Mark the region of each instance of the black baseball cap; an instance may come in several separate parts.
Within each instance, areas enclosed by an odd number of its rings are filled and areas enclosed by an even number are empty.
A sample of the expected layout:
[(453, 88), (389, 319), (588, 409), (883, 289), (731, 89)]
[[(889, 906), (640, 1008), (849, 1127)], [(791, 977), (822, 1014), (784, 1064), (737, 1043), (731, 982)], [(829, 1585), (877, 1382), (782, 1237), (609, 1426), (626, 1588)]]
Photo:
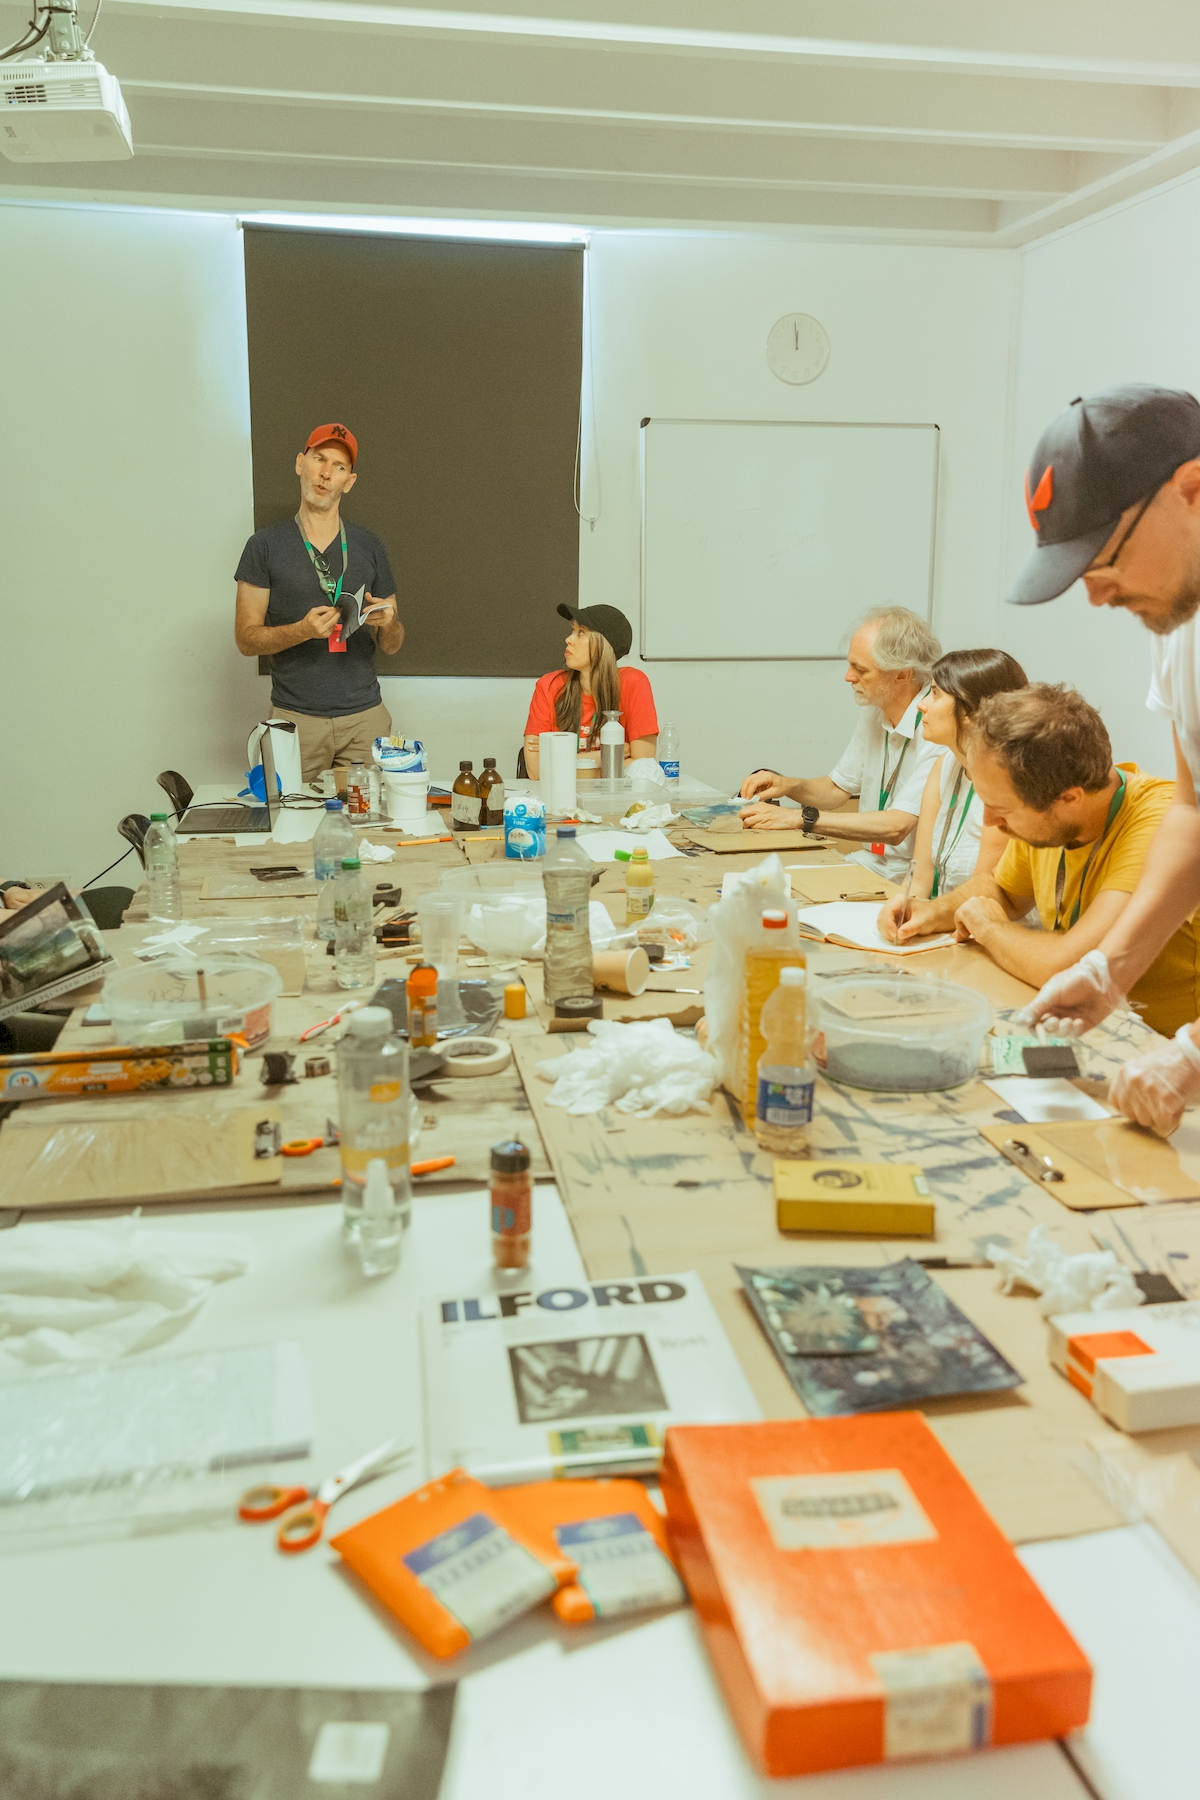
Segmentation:
[(616, 608), (605, 605), (598, 605), (582, 609), (574, 609), (560, 603), (557, 609), (559, 615), (605, 637), (618, 660), (628, 654), (632, 644), (632, 629), (628, 618)]
[(1076, 399), (1052, 421), (1040, 438), (1025, 477), (1025, 505), (1039, 542), (1007, 598), (1010, 604), (1037, 605), (1061, 595), (1080, 577), (1111, 536), (1124, 510), (1151, 496), (1181, 464), (1200, 455), (1200, 403), (1188, 392), (1132, 383)]

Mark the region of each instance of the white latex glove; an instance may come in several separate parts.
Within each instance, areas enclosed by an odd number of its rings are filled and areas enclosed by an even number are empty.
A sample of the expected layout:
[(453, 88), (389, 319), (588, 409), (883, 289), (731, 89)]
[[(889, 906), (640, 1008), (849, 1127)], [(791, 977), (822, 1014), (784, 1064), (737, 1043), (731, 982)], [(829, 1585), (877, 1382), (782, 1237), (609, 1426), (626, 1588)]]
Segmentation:
[(1078, 1037), (1102, 1022), (1125, 997), (1113, 980), (1106, 957), (1099, 949), (1088, 952), (1075, 964), (1051, 977), (1027, 1006), (1016, 1014), (1016, 1022), (1030, 1028), (1042, 1024), (1051, 1035), (1065, 1038)]
[(1183, 1025), (1175, 1037), (1124, 1064), (1110, 1085), (1108, 1097), (1110, 1104), (1134, 1121), (1165, 1138), (1178, 1129), (1186, 1103), (1200, 1095), (1200, 1049), (1191, 1039), (1189, 1026)]

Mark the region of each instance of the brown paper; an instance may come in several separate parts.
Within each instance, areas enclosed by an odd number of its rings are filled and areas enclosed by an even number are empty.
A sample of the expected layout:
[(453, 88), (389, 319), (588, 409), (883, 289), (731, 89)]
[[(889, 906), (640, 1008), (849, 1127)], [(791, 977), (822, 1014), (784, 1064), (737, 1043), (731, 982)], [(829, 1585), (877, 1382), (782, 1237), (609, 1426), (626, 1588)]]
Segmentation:
[(843, 900), (873, 900), (877, 905), (901, 890), (895, 884), (853, 862), (846, 861), (835, 865), (813, 865), (789, 871), (792, 895), (808, 904), (826, 904)]
[(717, 832), (707, 829), (690, 828), (680, 833), (686, 841), (719, 854), (756, 854), (765, 856), (773, 852), (789, 852), (819, 850), (827, 851), (835, 847), (832, 839), (820, 836), (809, 836), (800, 831), (771, 830), (767, 831), (746, 830)]

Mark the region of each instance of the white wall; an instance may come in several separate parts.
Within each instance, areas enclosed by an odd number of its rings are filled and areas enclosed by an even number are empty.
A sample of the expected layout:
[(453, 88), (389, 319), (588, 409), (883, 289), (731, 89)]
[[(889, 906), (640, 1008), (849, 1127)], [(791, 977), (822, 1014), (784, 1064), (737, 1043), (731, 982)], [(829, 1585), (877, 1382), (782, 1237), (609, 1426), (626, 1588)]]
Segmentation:
[[(198, 215), (0, 205), (0, 343), (4, 344), (6, 492), (3, 661), (3, 780), (0, 784), (0, 856), (3, 876), (60, 872), (83, 883), (125, 848), (114, 828), (122, 815), (166, 803), (153, 778), (162, 768), (179, 768), (194, 782), (222, 779), (242, 769), (247, 721), (255, 716), (257, 677), (232, 642), (232, 569), (252, 522), (241, 238), (232, 219)], [(109, 880), (136, 887), (141, 873), (133, 856)]]
[[(242, 771), (245, 733), (265, 702), (266, 684), (232, 644), (232, 567), (252, 521), (241, 238), (231, 218), (199, 214), (0, 205), (0, 335), (6, 346), (30, 346), (9, 364), (16, 502), (9, 534), (10, 626), (5, 640), (7, 748), (0, 853), (5, 873), (63, 871), (82, 882), (120, 851), (116, 819), (157, 802), (156, 771), (177, 766), (194, 782), (228, 780)], [(1017, 253), (614, 232), (592, 239), (595, 440), (602, 509), (595, 530), (581, 529), (580, 601), (617, 603), (637, 623), (639, 546), (638, 433), (644, 415), (936, 422), (943, 429), (935, 623), (947, 645), (994, 641), (999, 604), (1009, 365), (1016, 298)], [(773, 664), (724, 666), (649, 665), (661, 713), (681, 726), (686, 767), (720, 786), (762, 761), (799, 773), (828, 769), (855, 723), (838, 664)], [(511, 771), (528, 707), (529, 682), (389, 678), (382, 684), (397, 727), (429, 740), (437, 771), (492, 753)], [(765, 362), (766, 331), (789, 310), (812, 310), (832, 337), (831, 364), (816, 384), (795, 390), (775, 380)], [(871, 529), (870, 494), (863, 494), (863, 530)], [(392, 546), (402, 592), (403, 546)]]
[[(638, 437), (643, 416), (932, 422), (941, 426), (941, 474), (934, 624), (947, 647), (993, 643), (1001, 574), (1006, 411), (1018, 259), (1014, 252), (609, 233), (593, 238), (591, 279), (595, 329), (595, 406), (602, 508), (594, 533), (584, 527), (581, 539), (581, 599), (619, 605), (637, 623), (639, 586)], [(842, 664), (763, 663), (723, 665), (648, 664), (660, 714), (681, 726), (685, 767), (720, 787), (762, 762), (801, 775), (828, 771), (853, 728), (857, 715), (842, 685)], [(767, 332), (777, 318), (790, 311), (809, 311), (824, 323), (832, 343), (825, 374), (808, 387), (791, 388), (773, 377), (764, 358)], [(863, 493), (862, 529), (872, 530), (871, 495)]]
[[(1038, 436), (1051, 417), (1074, 398), (1122, 382), (1150, 382), (1200, 393), (1200, 332), (1197, 328), (1197, 294), (1200, 290), (1200, 179), (1192, 178), (1023, 252), (1023, 290), (1009, 485), (1008, 568), (1013, 576), (1033, 544), (1020, 496), (1022, 475)], [(1138, 621), (1122, 612), (1093, 611), (1079, 585), (1061, 599), (1036, 608), (1004, 608), (1003, 641), (1036, 679), (1071, 680), (1103, 713), (1119, 760), (1137, 760), (1146, 770), (1165, 775), (1175, 773), (1168, 724), (1144, 709), (1149, 667), (1149, 637)]]

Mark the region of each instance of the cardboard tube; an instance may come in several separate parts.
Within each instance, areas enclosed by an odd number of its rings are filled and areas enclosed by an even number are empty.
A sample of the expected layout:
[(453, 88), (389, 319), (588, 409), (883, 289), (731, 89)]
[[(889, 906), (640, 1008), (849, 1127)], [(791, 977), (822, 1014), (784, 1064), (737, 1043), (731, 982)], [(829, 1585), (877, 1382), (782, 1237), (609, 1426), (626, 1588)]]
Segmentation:
[(641, 995), (647, 986), (650, 969), (649, 959), (641, 945), (627, 950), (603, 951), (595, 953), (593, 959), (593, 986), (633, 997)]

